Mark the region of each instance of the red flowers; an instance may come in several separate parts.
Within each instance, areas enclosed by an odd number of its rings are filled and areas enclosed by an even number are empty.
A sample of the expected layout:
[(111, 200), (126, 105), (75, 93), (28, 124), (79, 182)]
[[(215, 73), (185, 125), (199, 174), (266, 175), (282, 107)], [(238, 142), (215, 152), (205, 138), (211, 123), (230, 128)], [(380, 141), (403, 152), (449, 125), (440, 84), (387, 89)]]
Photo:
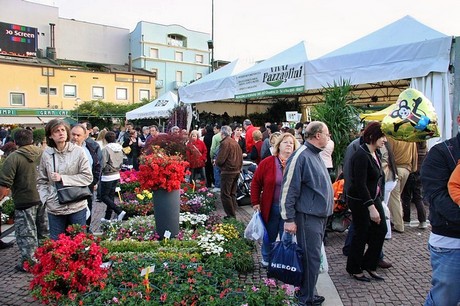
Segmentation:
[(96, 287), (103, 289), (105, 285), (103, 281), (107, 276), (107, 270), (101, 267), (103, 255), (107, 254), (107, 250), (99, 246), (97, 241), (92, 235), (81, 232), (79, 233), (69, 227), (68, 232), (70, 236), (61, 233), (57, 241), (47, 240), (44, 245), (36, 250), (35, 256), (38, 261), (38, 263), (31, 267), (26, 265), (26, 269), (33, 273), (34, 277), (30, 285), (34, 297), (45, 303), (56, 302), (65, 297), (74, 300), (77, 293), (87, 292)]
[(180, 189), (181, 183), (185, 182), (185, 177), (188, 173), (187, 167), (190, 166), (188, 162), (184, 161), (180, 155), (168, 155), (160, 148), (156, 147), (152, 154), (145, 156), (143, 164), (139, 166), (139, 171), (137, 175), (139, 181), (142, 189), (151, 190), (166, 189), (169, 193), (170, 191)]

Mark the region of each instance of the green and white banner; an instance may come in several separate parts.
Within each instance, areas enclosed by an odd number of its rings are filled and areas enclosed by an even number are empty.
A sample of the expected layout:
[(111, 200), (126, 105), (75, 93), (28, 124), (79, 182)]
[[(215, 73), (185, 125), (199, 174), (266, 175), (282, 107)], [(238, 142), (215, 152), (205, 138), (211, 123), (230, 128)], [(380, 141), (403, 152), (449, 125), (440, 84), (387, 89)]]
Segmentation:
[(304, 63), (298, 63), (300, 64), (295, 64), (276, 66), (270, 67), (270, 68), (241, 74), (236, 76), (236, 83), (237, 89), (235, 94), (235, 98), (242, 99), (276, 95), (283, 95), (299, 93), (304, 91), (304, 80), (305, 74)]

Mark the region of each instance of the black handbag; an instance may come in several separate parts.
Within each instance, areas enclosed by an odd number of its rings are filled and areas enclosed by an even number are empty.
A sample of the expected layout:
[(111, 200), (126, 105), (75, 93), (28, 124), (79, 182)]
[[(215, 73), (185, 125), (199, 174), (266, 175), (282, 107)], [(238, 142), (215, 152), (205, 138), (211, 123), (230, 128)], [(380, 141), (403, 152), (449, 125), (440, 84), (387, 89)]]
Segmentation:
[[(92, 196), (92, 192), (90, 190), (87, 186), (65, 186), (60, 182), (55, 182), (59, 203), (64, 205), (81, 201), (87, 198)], [(55, 156), (53, 153), (53, 168), (56, 173), (55, 160)]]

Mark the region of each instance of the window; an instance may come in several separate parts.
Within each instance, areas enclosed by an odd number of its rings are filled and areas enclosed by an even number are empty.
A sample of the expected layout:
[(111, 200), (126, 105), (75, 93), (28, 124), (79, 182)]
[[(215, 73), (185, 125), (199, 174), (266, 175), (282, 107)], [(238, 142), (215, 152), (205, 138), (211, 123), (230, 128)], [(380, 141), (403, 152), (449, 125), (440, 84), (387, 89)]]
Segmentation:
[[(40, 87), (40, 94), (43, 95), (47, 95), (48, 93), (48, 88), (46, 87)], [(49, 94), (52, 95), (57, 95), (57, 88), (51, 88), (50, 86), (49, 90)]]
[(76, 89), (76, 85), (64, 85), (64, 97), (69, 98), (75, 98), (77, 95)]
[(187, 47), (187, 38), (182, 35), (178, 34), (168, 34), (167, 39), (167, 44), (171, 46), (183, 47)]
[(183, 52), (177, 52), (176, 50), (175, 55), (175, 60), (178, 61), (183, 61)]
[(182, 75), (183, 75), (182, 71), (176, 71), (176, 81), (178, 82), (182, 82)]
[(150, 100), (150, 91), (145, 89), (140, 89), (139, 92), (139, 100), (142, 101), (144, 99)]
[(197, 54), (195, 56), (195, 62), (198, 63), (203, 63), (203, 55)]
[(10, 93), (10, 105), (13, 106), (24, 106), (25, 104), (25, 97), (24, 93), (16, 93), (12, 92), (14, 93)]
[(197, 80), (202, 78), (202, 73), (196, 73), (196, 80)]
[(127, 100), (127, 89), (125, 88), (117, 88), (116, 91), (116, 99), (119, 100)]
[(155, 48), (150, 48), (150, 57), (153, 58), (159, 58), (159, 50)]
[(92, 86), (92, 98), (96, 100), (100, 100), (104, 99), (104, 88), (102, 87), (98, 87), (94, 86), (93, 88)]

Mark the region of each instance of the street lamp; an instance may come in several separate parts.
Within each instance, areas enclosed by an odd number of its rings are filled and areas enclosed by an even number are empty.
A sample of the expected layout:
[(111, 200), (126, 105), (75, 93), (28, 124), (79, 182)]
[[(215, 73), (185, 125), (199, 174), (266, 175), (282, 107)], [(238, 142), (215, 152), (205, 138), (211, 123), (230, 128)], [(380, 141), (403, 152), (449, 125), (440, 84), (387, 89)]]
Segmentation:
[(79, 121), (79, 104), (81, 101), (81, 99), (80, 98), (76, 98), (75, 100), (76, 104), (76, 110), (77, 124)]
[(212, 12), (211, 10), (212, 18), (211, 39), (212, 40), (208, 41), (208, 49), (212, 50), (211, 51), (211, 72), (215, 71), (214, 70), (214, 0), (212, 0)]
[(214, 70), (214, 49), (213, 40), (209, 40), (207, 41), (208, 47), (208, 49), (211, 50), (211, 72), (215, 71)]

